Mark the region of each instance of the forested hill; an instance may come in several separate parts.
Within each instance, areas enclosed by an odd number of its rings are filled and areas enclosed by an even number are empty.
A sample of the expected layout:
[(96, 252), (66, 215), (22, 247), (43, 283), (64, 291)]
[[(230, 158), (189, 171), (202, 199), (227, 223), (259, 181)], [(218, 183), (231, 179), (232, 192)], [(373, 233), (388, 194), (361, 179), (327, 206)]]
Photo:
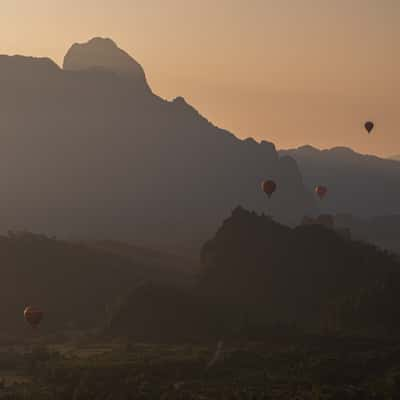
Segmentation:
[[(400, 319), (394, 316), (400, 316), (400, 265), (395, 256), (368, 243), (353, 240), (343, 229), (321, 225), (322, 218), (314, 223), (292, 228), (276, 222), (268, 216), (259, 215), (239, 207), (223, 223), (216, 233), (203, 247), (201, 255), (202, 271), (193, 290), (182, 290), (165, 285), (149, 285), (134, 289), (111, 321), (108, 332), (117, 335), (127, 335), (141, 340), (146, 337), (161, 339), (211, 337), (226, 336), (257, 326), (272, 326), (278, 324), (295, 324), (299, 328), (307, 330), (353, 332), (371, 335), (400, 333)], [(168, 321), (159, 329), (160, 321)]]

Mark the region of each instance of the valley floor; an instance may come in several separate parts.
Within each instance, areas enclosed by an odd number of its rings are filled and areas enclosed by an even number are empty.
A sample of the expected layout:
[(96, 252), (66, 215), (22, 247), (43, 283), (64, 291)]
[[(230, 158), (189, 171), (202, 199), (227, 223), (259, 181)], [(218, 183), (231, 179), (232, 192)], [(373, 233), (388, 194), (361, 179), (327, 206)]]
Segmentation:
[(175, 399), (334, 399), (397, 399), (400, 394), (400, 343), (338, 337), (297, 336), (269, 338), (259, 342), (236, 342), (198, 345), (146, 344), (114, 342), (105, 344), (81, 343), (40, 346), (3, 346), (0, 350), (0, 374), (1, 378), (0, 399), (74, 400)]

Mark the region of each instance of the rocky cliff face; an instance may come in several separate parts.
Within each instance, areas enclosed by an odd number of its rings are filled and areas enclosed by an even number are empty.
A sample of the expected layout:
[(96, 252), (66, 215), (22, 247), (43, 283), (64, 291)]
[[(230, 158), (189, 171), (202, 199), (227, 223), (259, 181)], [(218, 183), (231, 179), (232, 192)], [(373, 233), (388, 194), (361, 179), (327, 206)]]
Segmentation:
[[(266, 142), (258, 143), (251, 139), (240, 140), (231, 133), (216, 127), (180, 97), (171, 102), (163, 100), (152, 93), (148, 87), (143, 70), (139, 64), (109, 40), (95, 39), (83, 45), (74, 45), (65, 58), (63, 70), (47, 59), (0, 57), (0, 181), (4, 189), (0, 198), (0, 216), (4, 229), (21, 228), (66, 236), (131, 239), (155, 243), (201, 242), (231, 210), (239, 204), (257, 211), (264, 211), (285, 222), (298, 221), (313, 205), (313, 198), (304, 188), (301, 175), (295, 161), (289, 157), (280, 158), (273, 144)], [(260, 182), (268, 177), (277, 180), (278, 190), (269, 202), (261, 191)]]

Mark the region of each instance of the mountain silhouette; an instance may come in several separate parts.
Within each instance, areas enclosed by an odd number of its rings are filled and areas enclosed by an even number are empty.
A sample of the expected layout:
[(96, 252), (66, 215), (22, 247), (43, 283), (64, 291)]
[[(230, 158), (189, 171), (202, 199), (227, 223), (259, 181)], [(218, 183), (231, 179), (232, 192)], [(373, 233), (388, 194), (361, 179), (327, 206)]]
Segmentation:
[[(22, 229), (84, 239), (123, 239), (170, 246), (184, 242), (198, 244), (214, 231), (219, 221), (239, 203), (258, 211), (266, 210), (278, 220), (294, 223), (314, 206), (313, 198), (304, 188), (300, 171), (292, 157), (279, 157), (273, 144), (265, 141), (258, 143), (252, 139), (240, 140), (231, 133), (213, 125), (181, 97), (169, 102), (154, 95), (148, 86), (143, 68), (132, 58), (109, 39), (95, 38), (84, 44), (74, 44), (65, 57), (63, 70), (49, 59), (0, 56), (0, 153), (0, 181), (4, 189), (0, 198), (0, 218), (5, 229)], [(267, 177), (276, 180), (279, 188), (269, 202), (260, 190), (260, 182)]]
[(134, 86), (134, 90), (150, 91), (143, 68), (131, 57), (124, 51), (118, 47), (111, 39), (98, 38), (94, 38), (86, 43), (81, 44), (75, 43), (69, 50), (65, 56), (63, 66), (63, 70), (68, 71), (101, 70), (112, 72), (125, 79)]
[(189, 266), (175, 257), (148, 249), (140, 248), (117, 242), (79, 243), (68, 242), (26, 232), (11, 232), (6, 236), (0, 236), (0, 259), (2, 278), (0, 282), (0, 290), (2, 294), (2, 302), (0, 306), (0, 315), (3, 323), (2, 334), (13, 333), (23, 334), (24, 320), (20, 317), (26, 305), (30, 304), (42, 307), (45, 311), (45, 317), (42, 326), (45, 331), (63, 330), (68, 328), (85, 329), (104, 326), (110, 313), (123, 297), (129, 295), (132, 287), (144, 281), (185, 286), (190, 282), (192, 271), (184, 270)]
[(357, 153), (347, 147), (337, 147), (327, 150), (320, 150), (310, 146), (303, 146), (296, 149), (278, 151), (280, 155), (293, 157), (297, 161), (303, 176), (305, 185), (311, 190), (317, 185), (323, 185), (328, 187), (328, 195), (319, 203), (320, 209), (326, 212), (352, 214), (357, 217), (371, 217), (385, 215), (400, 214), (400, 162)]
[(153, 341), (207, 339), (265, 331), (278, 326), (296, 326), (301, 329), (331, 330), (347, 332), (362, 330), (373, 333), (399, 332), (399, 314), (400, 272), (398, 260), (391, 254), (367, 243), (352, 240), (329, 224), (316, 223), (292, 228), (281, 224), (266, 216), (237, 207), (223, 223), (212, 238), (204, 244), (201, 254), (202, 270), (194, 285), (178, 286), (165, 282), (156, 284), (150, 282), (134, 288), (113, 315), (106, 330), (109, 335), (135, 338), (139, 340), (149, 339)]
[(199, 290), (203, 295), (213, 299), (216, 304), (225, 304), (231, 313), (233, 319), (245, 314), (249, 320), (260, 322), (295, 322), (304, 326), (310, 324), (321, 327), (331, 313), (333, 305), (340, 304), (345, 299), (351, 299), (362, 291), (372, 290), (392, 278), (395, 287), (400, 286), (399, 264), (393, 256), (369, 244), (351, 240), (333, 229), (320, 224), (304, 225), (292, 228), (280, 224), (265, 216), (261, 216), (238, 207), (233, 212), (230, 218), (226, 219), (213, 238), (202, 247), (202, 261), (204, 269), (199, 282)]

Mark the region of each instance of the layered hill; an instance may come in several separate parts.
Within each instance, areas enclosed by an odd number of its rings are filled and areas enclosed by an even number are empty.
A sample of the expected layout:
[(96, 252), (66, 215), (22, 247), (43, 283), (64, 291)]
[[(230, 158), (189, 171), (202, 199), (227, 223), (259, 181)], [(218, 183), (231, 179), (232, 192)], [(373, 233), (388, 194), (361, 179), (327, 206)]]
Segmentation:
[(138, 248), (122, 243), (73, 243), (24, 232), (18, 233), (11, 232), (6, 236), (0, 236), (0, 259), (1, 271), (0, 290), (2, 297), (0, 312), (2, 323), (1, 335), (13, 333), (18, 334), (28, 331), (23, 320), (23, 310), (28, 304), (43, 308), (45, 315), (41, 328), (42, 332), (55, 331), (91, 329), (105, 326), (115, 309), (134, 287), (148, 281), (183, 287), (190, 285), (192, 279), (190, 265), (185, 265), (182, 259), (148, 249)]
[(386, 216), (400, 214), (400, 163), (394, 160), (384, 159), (374, 156), (359, 154), (348, 148), (338, 147), (327, 150), (320, 150), (310, 146), (304, 146), (296, 149), (282, 150), (278, 153), (282, 156), (290, 156), (296, 160), (302, 173), (305, 185), (311, 190), (317, 185), (327, 186), (329, 191), (324, 201), (319, 204), (321, 210), (337, 213), (345, 213), (352, 214), (357, 217), (372, 217), (386, 215)]
[(224, 337), (251, 332), (283, 324), (290, 325), (295, 324), (298, 328), (325, 331), (361, 332), (371, 334), (400, 333), (399, 314), (400, 264), (394, 256), (369, 244), (352, 240), (338, 230), (318, 224), (304, 225), (292, 228), (273, 221), (270, 217), (257, 214), (238, 207), (203, 247), (202, 258), (203, 269), (194, 288), (185, 291), (165, 285), (145, 285), (133, 290), (111, 320), (107, 333), (118, 336), (127, 336), (141, 340), (147, 337), (156, 340), (191, 339)]
[[(271, 143), (237, 139), (233, 134), (213, 125), (181, 97), (169, 102), (153, 94), (147, 83), (143, 68), (132, 58), (109, 39), (96, 38), (86, 43), (73, 45), (66, 55), (62, 70), (52, 60), (15, 56), (0, 56), (0, 182), (4, 189), (0, 198), (0, 216), (3, 228), (22, 229), (82, 239), (135, 239), (143, 242), (177, 244), (185, 240), (200, 243), (238, 203), (258, 211), (266, 210), (281, 221), (297, 222), (306, 211), (313, 208), (313, 199), (304, 187), (296, 162), (290, 157), (280, 157)], [(268, 204), (260, 189), (260, 182), (267, 177), (277, 180), (279, 189)]]

